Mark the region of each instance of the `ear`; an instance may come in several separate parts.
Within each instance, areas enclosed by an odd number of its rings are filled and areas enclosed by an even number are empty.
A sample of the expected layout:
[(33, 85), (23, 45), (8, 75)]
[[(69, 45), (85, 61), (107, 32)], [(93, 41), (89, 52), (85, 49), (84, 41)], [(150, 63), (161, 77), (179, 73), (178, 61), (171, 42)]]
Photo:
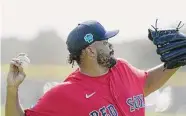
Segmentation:
[(96, 51), (93, 47), (89, 46), (86, 48), (86, 54), (87, 52), (88, 56), (94, 57), (96, 55)]

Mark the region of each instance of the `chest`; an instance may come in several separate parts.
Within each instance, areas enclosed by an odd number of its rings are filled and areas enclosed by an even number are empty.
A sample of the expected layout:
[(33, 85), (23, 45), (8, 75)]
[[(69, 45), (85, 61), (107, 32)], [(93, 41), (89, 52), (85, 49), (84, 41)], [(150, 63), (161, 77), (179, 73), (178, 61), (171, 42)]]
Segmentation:
[(76, 94), (76, 98), (73, 98), (75, 104), (73, 105), (77, 108), (75, 112), (79, 114), (80, 115), (85, 116), (89, 115), (90, 116), (116, 116), (120, 115), (122, 116), (119, 108), (116, 102), (115, 101), (114, 97), (111, 92), (110, 90), (110, 86), (105, 84), (101, 85), (99, 85), (95, 87), (95, 85), (92, 89), (92, 87), (85, 87), (85, 86), (77, 88), (78, 89), (81, 91)]
[(92, 86), (82, 86), (82, 85), (78, 87), (77, 88), (76, 92), (73, 93), (75, 97), (72, 98), (74, 108), (75, 107), (77, 108), (73, 111), (76, 112), (78, 114), (82, 115), (97, 116), (124, 116), (131, 113), (141, 112), (141, 108), (145, 107), (144, 106), (144, 98), (142, 92), (142, 91), (130, 88), (131, 89), (124, 88), (127, 86), (123, 86), (121, 85), (125, 83), (117, 83), (121, 86), (115, 86), (115, 84), (110, 81), (109, 82), (108, 84), (89, 84)]

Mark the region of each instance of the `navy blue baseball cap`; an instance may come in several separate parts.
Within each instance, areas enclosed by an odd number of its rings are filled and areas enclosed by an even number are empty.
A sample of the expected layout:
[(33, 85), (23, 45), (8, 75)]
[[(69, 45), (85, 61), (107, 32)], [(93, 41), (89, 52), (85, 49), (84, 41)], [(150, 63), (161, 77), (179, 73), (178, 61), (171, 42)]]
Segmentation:
[(68, 49), (71, 54), (76, 54), (80, 53), (82, 49), (84, 49), (93, 43), (93, 42), (98, 41), (107, 40), (112, 37), (113, 37), (119, 33), (119, 30), (107, 31), (105, 29), (100, 23), (96, 21), (90, 20), (91, 21), (86, 21), (81, 23), (70, 32), (67, 38), (66, 44)]

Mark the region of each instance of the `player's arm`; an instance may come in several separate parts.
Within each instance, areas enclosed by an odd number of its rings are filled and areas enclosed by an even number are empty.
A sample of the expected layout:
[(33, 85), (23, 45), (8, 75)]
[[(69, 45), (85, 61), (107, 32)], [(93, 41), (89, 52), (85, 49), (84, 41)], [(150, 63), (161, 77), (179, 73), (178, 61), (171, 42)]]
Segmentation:
[(24, 60), (26, 62), (28, 58), (29, 57), (25, 56), (27, 55), (22, 53), (17, 56), (17, 57), (12, 59), (10, 63), (10, 66), (9, 71), (7, 77), (7, 91), (5, 110), (5, 116), (24, 116), (24, 113), (22, 109), (20, 103), (19, 105), (18, 89), (20, 84), (22, 83), (26, 76), (25, 71), (24, 73), (22, 64)]
[(144, 88), (145, 96), (147, 96), (151, 93), (155, 91), (164, 85), (170, 78), (179, 68), (173, 69), (165, 69), (164, 71), (164, 65), (162, 64), (158, 66), (151, 69), (147, 71), (148, 73), (148, 75), (145, 81), (145, 86)]
[(5, 112), (5, 116), (24, 116), (24, 111), (23, 111), (19, 102), (18, 92), (18, 88), (14, 87), (9, 87), (8, 85), (7, 90), (6, 103)]

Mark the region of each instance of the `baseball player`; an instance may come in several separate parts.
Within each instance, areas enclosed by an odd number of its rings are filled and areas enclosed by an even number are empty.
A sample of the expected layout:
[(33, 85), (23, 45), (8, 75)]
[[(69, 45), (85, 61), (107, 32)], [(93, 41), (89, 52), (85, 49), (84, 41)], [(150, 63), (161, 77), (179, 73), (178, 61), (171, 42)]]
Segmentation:
[[(110, 31), (106, 31), (104, 27), (100, 23), (96, 21), (86, 21), (77, 25), (69, 34), (66, 42), (69, 53), (69, 58), (68, 60), (70, 64), (74, 65), (74, 62), (78, 64), (79, 68), (68, 76), (65, 81), (51, 89), (42, 96), (34, 106), (28, 109), (23, 110), (20, 105), (18, 96), (19, 86), (23, 81), (26, 76), (22, 66), (20, 60), (15, 58), (11, 61), (10, 66), (10, 70), (7, 77), (7, 88), (6, 111), (6, 116), (145, 116), (145, 102), (144, 97), (148, 95), (161, 87), (179, 68), (166, 69), (164, 64), (159, 65), (149, 70), (145, 71), (136, 68), (123, 59), (117, 58), (114, 57), (114, 52), (112, 44), (108, 42), (108, 40), (118, 34), (119, 30)], [(126, 50), (121, 50), (124, 52)]]

